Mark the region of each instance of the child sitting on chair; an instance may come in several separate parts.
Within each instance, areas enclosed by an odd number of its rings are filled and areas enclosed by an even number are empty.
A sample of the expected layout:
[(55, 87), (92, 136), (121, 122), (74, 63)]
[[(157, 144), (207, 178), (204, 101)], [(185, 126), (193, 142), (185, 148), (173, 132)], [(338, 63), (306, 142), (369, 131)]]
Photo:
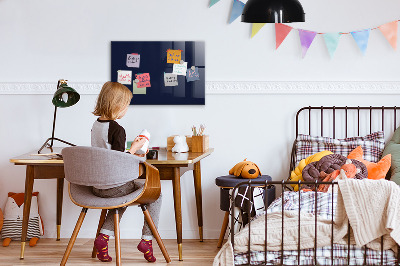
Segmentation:
[[(120, 119), (126, 114), (128, 107), (133, 96), (131, 91), (125, 86), (117, 82), (106, 82), (103, 86), (97, 100), (96, 106), (93, 114), (100, 117), (93, 124), (91, 132), (91, 146), (98, 147), (125, 152), (125, 148), (126, 136), (124, 128), (118, 124), (115, 120)], [(99, 235), (94, 242), (95, 247), (97, 250), (97, 256), (99, 260), (107, 262), (112, 260), (108, 253), (108, 243), (109, 237), (114, 235), (114, 222), (113, 216), (116, 210), (108, 210), (106, 218)], [(124, 196), (142, 188), (144, 184), (134, 180), (138, 177), (133, 176), (132, 181), (116, 187), (93, 187), (93, 194), (100, 197), (106, 198), (119, 197)], [(139, 251), (144, 252), (144, 258), (150, 262), (155, 262), (156, 258), (153, 255), (152, 242), (152, 233), (148, 224), (145, 220), (142, 232), (142, 239), (137, 247)], [(158, 226), (159, 216), (162, 199), (161, 195), (156, 201), (146, 205), (156, 226)], [(141, 138), (136, 138), (133, 142), (128, 152), (134, 155), (142, 157), (146, 154), (141, 155), (135, 154), (145, 143), (147, 139)], [(126, 207), (117, 209), (121, 219)]]

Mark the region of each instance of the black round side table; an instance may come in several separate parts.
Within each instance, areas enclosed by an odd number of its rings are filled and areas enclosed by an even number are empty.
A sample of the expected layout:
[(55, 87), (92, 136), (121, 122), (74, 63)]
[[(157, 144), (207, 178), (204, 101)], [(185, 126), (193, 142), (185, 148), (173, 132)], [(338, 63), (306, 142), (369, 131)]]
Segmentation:
[[(266, 180), (273, 181), (271, 177), (267, 175), (262, 175), (254, 179), (247, 179), (239, 177), (232, 175), (225, 176), (216, 177), (215, 181), (216, 185), (220, 187), (220, 209), (225, 212), (225, 214), (217, 247), (220, 248), (224, 239), (229, 220), (230, 210), (230, 190), (240, 183), (245, 182), (250, 180), (253, 181), (261, 181), (265, 182)], [(267, 206), (275, 200), (275, 186), (271, 186), (268, 188), (268, 193)]]

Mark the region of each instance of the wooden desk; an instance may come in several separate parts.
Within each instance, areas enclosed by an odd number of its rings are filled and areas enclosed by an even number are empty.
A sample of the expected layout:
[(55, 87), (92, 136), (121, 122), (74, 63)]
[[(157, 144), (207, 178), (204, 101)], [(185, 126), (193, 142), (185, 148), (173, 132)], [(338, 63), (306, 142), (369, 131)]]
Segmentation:
[[(187, 170), (193, 170), (194, 185), (197, 211), (200, 241), (203, 241), (203, 227), (202, 204), (201, 179), (201, 174), (200, 161), (212, 153), (214, 149), (210, 149), (203, 153), (193, 153), (177, 154), (161, 149), (157, 160), (147, 160), (147, 162), (158, 168), (161, 180), (171, 180), (173, 184), (173, 190), (175, 214), (179, 260), (182, 260), (182, 222), (181, 195), (180, 178)], [(63, 159), (36, 155), (37, 151), (32, 152), (10, 159), (10, 162), (16, 165), (26, 165), (25, 193), (22, 230), (21, 243), (21, 253), (20, 258), (24, 259), (24, 252), (25, 248), (28, 223), (34, 179), (44, 179), (57, 178), (57, 240), (60, 240), (60, 235), (62, 208), (64, 179)], [(60, 152), (62, 148), (54, 148), (54, 152)], [(42, 153), (51, 152), (45, 149)]]
[[(25, 248), (31, 202), (34, 179), (57, 179), (57, 210), (56, 214), (57, 220), (57, 241), (60, 241), (60, 234), (62, 211), (63, 192), (64, 182), (64, 174), (63, 159), (52, 159), (57, 156), (48, 156), (32, 155), (37, 154), (37, 150), (17, 157), (10, 159), (10, 162), (16, 165), (26, 165), (26, 172), (23, 216), (21, 240), (21, 248), (20, 259), (24, 259), (24, 254)], [(42, 153), (50, 153), (50, 150), (44, 149)], [(62, 150), (54, 148), (56, 152), (60, 152)]]

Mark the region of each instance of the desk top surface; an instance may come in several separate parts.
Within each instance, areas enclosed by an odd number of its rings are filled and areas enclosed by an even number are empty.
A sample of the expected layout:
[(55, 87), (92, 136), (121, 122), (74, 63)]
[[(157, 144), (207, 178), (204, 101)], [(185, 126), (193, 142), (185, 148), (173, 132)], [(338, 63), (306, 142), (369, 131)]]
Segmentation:
[[(166, 148), (161, 148), (158, 155), (158, 159), (151, 159), (146, 160), (149, 164), (156, 165), (173, 165), (192, 164), (197, 162), (211, 154), (215, 149), (211, 148), (204, 152), (200, 152), (194, 153), (195, 152), (181, 153), (174, 153), (166, 150)], [(62, 149), (61, 147), (54, 147), (53, 152), (48, 149), (43, 149), (42, 154), (37, 154), (37, 150), (15, 157), (11, 158), (10, 161), (12, 163), (21, 165), (36, 164), (62, 165), (64, 160), (57, 154), (60, 154)]]

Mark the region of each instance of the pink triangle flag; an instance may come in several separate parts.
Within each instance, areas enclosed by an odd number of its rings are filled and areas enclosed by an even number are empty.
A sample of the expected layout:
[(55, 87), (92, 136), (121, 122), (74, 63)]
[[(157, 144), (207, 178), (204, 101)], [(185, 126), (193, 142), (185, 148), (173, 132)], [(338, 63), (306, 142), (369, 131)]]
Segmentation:
[(298, 30), (299, 32), (300, 40), (302, 48), (302, 58), (304, 58), (307, 52), (315, 37), (317, 33), (318, 32), (309, 31), (300, 29)]
[(290, 32), (292, 29), (293, 28), (284, 24), (279, 23), (275, 23), (276, 41), (276, 49), (278, 49), (278, 48)]
[(385, 24), (378, 27), (380, 31), (381, 31), (388, 41), (393, 48), (394, 49), (396, 50), (397, 46), (397, 37), (398, 25), (398, 21), (394, 21)]

